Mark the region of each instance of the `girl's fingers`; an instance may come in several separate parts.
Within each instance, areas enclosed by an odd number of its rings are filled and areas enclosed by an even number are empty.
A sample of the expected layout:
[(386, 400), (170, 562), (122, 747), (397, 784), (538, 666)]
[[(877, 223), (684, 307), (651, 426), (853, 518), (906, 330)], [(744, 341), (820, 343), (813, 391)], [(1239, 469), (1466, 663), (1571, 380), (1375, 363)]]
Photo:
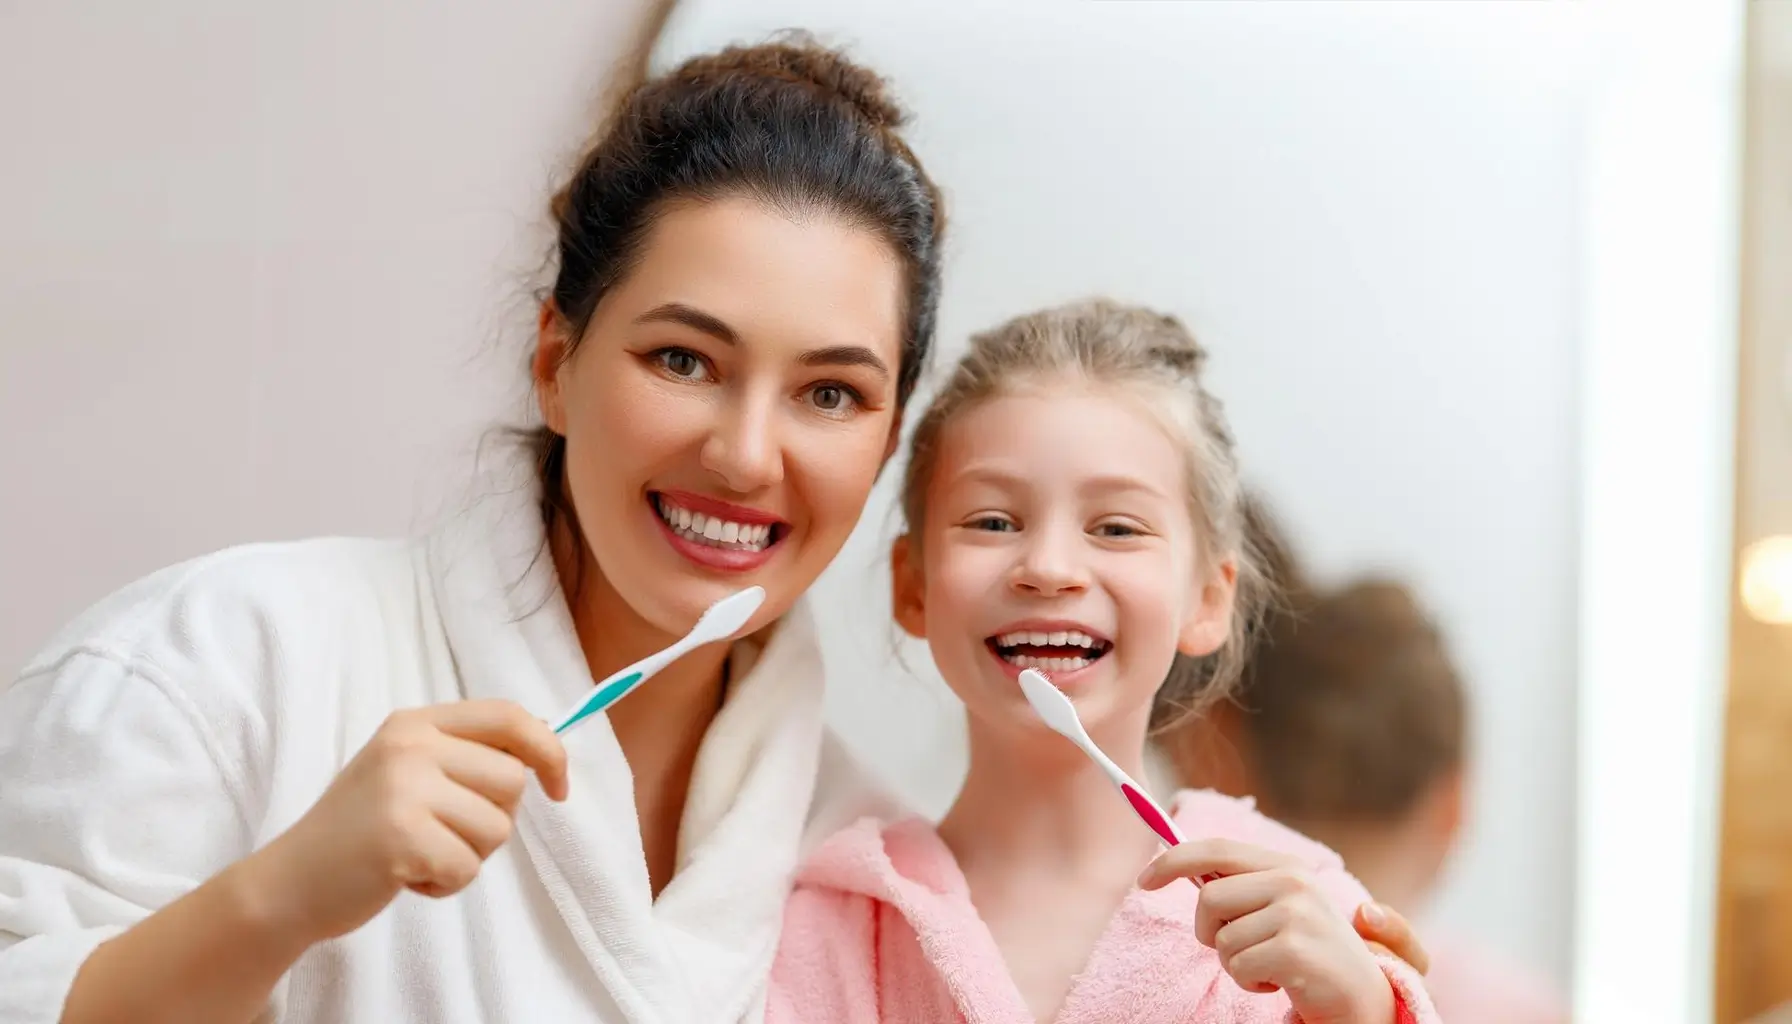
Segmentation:
[(1249, 992), (1261, 994), (1278, 990), (1282, 986), (1271, 979), (1288, 976), (1290, 963), (1289, 943), (1283, 935), (1277, 934), (1244, 948), (1222, 964), (1239, 987)]
[(1200, 879), (1212, 875), (1226, 876), (1298, 867), (1303, 863), (1293, 855), (1227, 839), (1212, 838), (1186, 842), (1171, 848), (1151, 863), (1140, 876), (1138, 884), (1143, 889), (1156, 889), (1178, 878)]
[(1197, 904), (1196, 917), (1197, 939), (1212, 948), (1221, 927), (1261, 911), (1280, 901), (1290, 900), (1309, 886), (1300, 870), (1284, 868), (1228, 876), (1209, 883), (1202, 888)]

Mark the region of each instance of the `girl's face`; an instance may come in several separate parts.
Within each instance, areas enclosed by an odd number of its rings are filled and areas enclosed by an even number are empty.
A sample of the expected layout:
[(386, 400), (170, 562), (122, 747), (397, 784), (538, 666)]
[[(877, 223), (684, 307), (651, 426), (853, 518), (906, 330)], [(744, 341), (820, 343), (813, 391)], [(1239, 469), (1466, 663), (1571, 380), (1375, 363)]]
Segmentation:
[(1049, 735), (1026, 702), (1017, 682), (1022, 668), (1039, 668), (1073, 700), (1088, 731), (1100, 742), (1139, 744), (1145, 735), (1152, 700), (1178, 651), (1197, 656), (1213, 652), (1227, 635), (1234, 590), (1233, 565), (1203, 566), (1188, 504), (1185, 455), (1140, 401), (1067, 382), (979, 403), (944, 425), (925, 502), (925, 519), (919, 553), (903, 538), (894, 550), (895, 604), (899, 624), (912, 635), (926, 638), (942, 675), (978, 721), (1035, 738)]
[(748, 629), (756, 629), (783, 614), (835, 556), (859, 518), (897, 433), (896, 376), (901, 355), (903, 278), (899, 261), (880, 237), (818, 211), (794, 218), (745, 198), (674, 205), (652, 227), (639, 262), (602, 300), (569, 359), (563, 319), (546, 310), (534, 366), (539, 398), (547, 424), (567, 439), (567, 485), (600, 587), (659, 631), (681, 635), (714, 600), (752, 584), (764, 587), (768, 597)]

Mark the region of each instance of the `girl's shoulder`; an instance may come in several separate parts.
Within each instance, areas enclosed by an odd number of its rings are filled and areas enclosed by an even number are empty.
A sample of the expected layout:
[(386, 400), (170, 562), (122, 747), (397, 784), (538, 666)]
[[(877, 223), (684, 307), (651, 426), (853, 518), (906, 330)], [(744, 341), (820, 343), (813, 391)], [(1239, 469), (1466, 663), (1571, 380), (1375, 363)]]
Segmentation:
[(1228, 796), (1209, 789), (1183, 789), (1171, 799), (1170, 814), (1186, 839), (1222, 838), (1247, 843), (1299, 857), (1310, 869), (1343, 872), (1344, 866), (1341, 856), (1324, 844), (1261, 813), (1252, 798)]

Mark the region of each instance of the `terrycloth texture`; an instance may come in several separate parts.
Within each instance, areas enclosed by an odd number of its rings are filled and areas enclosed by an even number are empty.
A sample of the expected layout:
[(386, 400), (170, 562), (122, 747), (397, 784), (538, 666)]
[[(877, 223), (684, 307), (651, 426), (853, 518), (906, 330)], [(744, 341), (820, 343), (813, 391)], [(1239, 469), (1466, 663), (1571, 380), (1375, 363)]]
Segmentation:
[[(785, 930), (773, 969), (767, 1019), (772, 1024), (839, 1022), (964, 1022), (968, 1024), (1034, 1024), (987, 928), (978, 916), (956, 861), (931, 826), (913, 818), (888, 826), (865, 820), (826, 841), (801, 870), (785, 916)], [(1198, 889), (1180, 880), (1158, 891), (1133, 890), (1097, 943), (1056, 1019), (1061, 1024), (1118, 1024), (1174, 1021), (1249, 1024), (1297, 1021), (1284, 994), (1246, 994), (1223, 972), (1217, 953), (1199, 943), (1193, 932)], [(1223, 836), (1297, 854), (1309, 863), (1340, 912), (1350, 914), (1368, 896), (1331, 851), (1257, 814), (1249, 803), (1206, 792), (1184, 791), (1173, 802), (1172, 815), (1189, 838)], [(1381, 963), (1396, 992), (1399, 1024), (1440, 1021), (1416, 973), (1400, 961), (1385, 958)]]
[(1450, 1024), (1568, 1024), (1569, 1015), (1565, 1001), (1543, 978), (1497, 955), (1444, 932), (1421, 929), (1432, 964), (1424, 982), (1440, 1012)]
[[(528, 490), (491, 498), (422, 542), (326, 540), (235, 549), (159, 572), (108, 598), (67, 628), (0, 695), (0, 1024), (56, 1022), (76, 970), (94, 947), (274, 837), (301, 816), (392, 709), (471, 697), (505, 697), (552, 716), (592, 685), (549, 560), (536, 557), (543, 536)], [(811, 623), (801, 610), (788, 617), (762, 649), (736, 644), (730, 698), (702, 747), (680, 836), (679, 874), (655, 903), (640, 847), (630, 772), (606, 720), (598, 717), (569, 736), (571, 800), (558, 806), (535, 791), (520, 814), (518, 836), (492, 856), (471, 888), (443, 901), (406, 894), (361, 930), (307, 952), (275, 993), (268, 1017), (283, 1021), (468, 1023), (498, 1020), (688, 1022), (758, 1020), (789, 882), (802, 852), (823, 737), (821, 662)], [(816, 810), (834, 829), (856, 795), (849, 765), (830, 766), (836, 806)]]

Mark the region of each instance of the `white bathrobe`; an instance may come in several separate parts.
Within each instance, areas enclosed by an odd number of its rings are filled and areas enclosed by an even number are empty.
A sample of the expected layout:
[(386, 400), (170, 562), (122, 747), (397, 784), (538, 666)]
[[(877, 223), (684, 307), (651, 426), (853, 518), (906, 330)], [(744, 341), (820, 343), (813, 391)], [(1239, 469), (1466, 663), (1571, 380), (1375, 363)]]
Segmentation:
[[(290, 827), (393, 709), (468, 698), (505, 697), (550, 718), (592, 686), (527, 488), (490, 498), (428, 537), (411, 541), (321, 540), (233, 549), (159, 572), (109, 597), (64, 630), (0, 695), (0, 1024), (54, 1023), (78, 968), (93, 948)], [(644, 864), (628, 763), (602, 716), (568, 735), (571, 799), (556, 805), (532, 785), (512, 836), (462, 894), (438, 900), (407, 893), (359, 931), (309, 950), (275, 991), (268, 1018), (290, 1022), (529, 1021), (729, 1022), (758, 1019), (789, 882), (806, 845), (883, 800), (824, 735), (822, 666), (811, 621), (799, 607), (763, 646), (735, 644), (730, 696), (702, 746), (679, 837), (678, 874), (655, 901)]]

